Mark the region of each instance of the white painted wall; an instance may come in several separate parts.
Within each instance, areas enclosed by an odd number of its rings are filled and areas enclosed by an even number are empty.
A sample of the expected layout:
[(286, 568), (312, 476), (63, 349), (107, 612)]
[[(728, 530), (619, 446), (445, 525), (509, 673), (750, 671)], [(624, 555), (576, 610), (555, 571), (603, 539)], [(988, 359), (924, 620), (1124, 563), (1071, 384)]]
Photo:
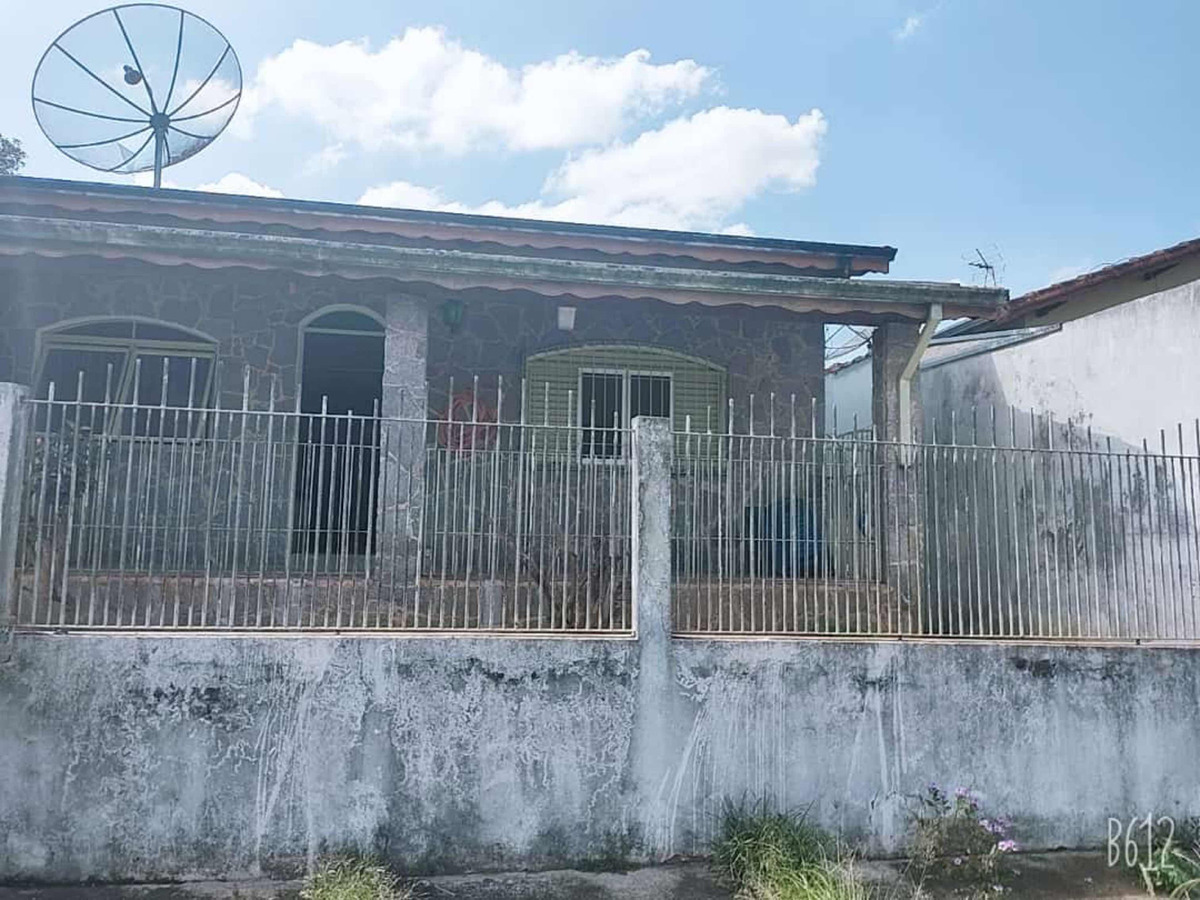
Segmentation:
[[(849, 433), (853, 428), (856, 415), (859, 429), (870, 428), (872, 420), (872, 363), (869, 355), (825, 376), (825, 431), (827, 435)], [(836, 428), (834, 426), (834, 413), (836, 409)]]
[[(1042, 338), (944, 365), (924, 368), (921, 377), (926, 412), (945, 420), (953, 408), (962, 421), (974, 404), (985, 408), (994, 403), (1004, 415), (1009, 407), (1053, 415), (1058, 422), (1069, 419), (1129, 445), (1140, 446), (1143, 437), (1156, 447), (1160, 429), (1167, 429), (1169, 445), (1177, 422), (1184, 421), (1188, 449), (1195, 438), (1193, 420), (1200, 415), (1200, 280), (1173, 289), (1144, 297), (1063, 325), (1061, 331)], [(961, 352), (967, 344), (931, 348), (926, 357), (927, 362)]]

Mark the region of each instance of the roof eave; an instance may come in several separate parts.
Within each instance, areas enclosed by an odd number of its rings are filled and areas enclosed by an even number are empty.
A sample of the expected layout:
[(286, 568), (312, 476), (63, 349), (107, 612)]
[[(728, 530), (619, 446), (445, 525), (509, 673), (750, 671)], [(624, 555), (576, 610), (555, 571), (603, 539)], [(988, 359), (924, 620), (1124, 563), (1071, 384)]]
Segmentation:
[(638, 254), (669, 253), (736, 262), (788, 262), (791, 257), (812, 261), (820, 259), (832, 271), (847, 275), (886, 273), (897, 252), (894, 247), (805, 241), (565, 222), (423, 210), (394, 209), (318, 201), (262, 197), (23, 177), (0, 180), (0, 202), (55, 205), (65, 209), (88, 209), (103, 213), (173, 214), (191, 222), (234, 221), (263, 225), (286, 224), (308, 230), (324, 227), (342, 231), (390, 231), (415, 229), (429, 236), (438, 235), (544, 248), (552, 246)]
[(47, 256), (85, 255), (138, 259), (159, 265), (188, 264), (210, 268), (237, 266), (283, 270), (305, 275), (337, 275), (349, 278), (382, 277), (410, 283), (429, 283), (452, 291), (481, 287), (502, 290), (527, 290), (548, 296), (651, 298), (680, 303), (770, 305), (798, 312), (819, 312), (847, 321), (877, 317), (923, 318), (930, 303), (941, 303), (949, 315), (993, 316), (1007, 297), (1007, 291), (938, 283), (861, 280), (617, 263), (400, 246), (265, 234), (0, 214), (0, 254), (32, 253)]

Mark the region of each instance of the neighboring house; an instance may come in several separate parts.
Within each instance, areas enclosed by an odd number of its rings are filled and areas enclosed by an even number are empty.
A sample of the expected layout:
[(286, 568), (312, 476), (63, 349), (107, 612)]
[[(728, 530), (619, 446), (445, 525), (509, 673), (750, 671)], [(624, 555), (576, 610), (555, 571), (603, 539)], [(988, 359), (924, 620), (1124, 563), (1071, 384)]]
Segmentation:
[[(1195, 627), (1200, 586), (1200, 406), (1194, 386), (1200, 382), (1200, 241), (1195, 239), (1014, 298), (989, 320), (972, 320), (938, 331), (919, 366), (925, 440), (942, 447), (924, 450), (927, 457), (967, 468), (954, 477), (929, 479), (925, 501), (938, 510), (926, 541), (925, 570), (940, 593), (983, 606), (999, 595), (1017, 611), (1036, 597), (1042, 605), (1042, 621), (1092, 619), (1097, 634), (1119, 632), (1123, 617), (1136, 627)], [(837, 407), (839, 432), (848, 412), (870, 404), (873, 360), (868, 356), (826, 372), (827, 423)], [(981, 519), (993, 522), (979, 538), (971, 533)]]
[(1028, 293), (1011, 301), (994, 321), (967, 323), (938, 335), (923, 362), (921, 379), (927, 415), (947, 423), (952, 410), (960, 422), (969, 421), (975, 410), (996, 407), (1003, 422), (1011, 409), (1073, 423), (1080, 432), (1090, 428), (1097, 440), (1110, 438), (1120, 446), (1158, 448), (1164, 430), (1171, 450), (1177, 447), (1179, 422), (1184, 424), (1188, 452), (1196, 450), (1194, 422), (1200, 411), (1196, 388), (1200, 381), (1200, 240), (1192, 240)]
[(826, 369), (825, 433), (832, 436), (848, 435), (857, 430), (870, 429), (873, 420), (872, 411), (872, 360), (870, 354), (864, 354), (853, 360), (835, 362)]
[[(1023, 295), (1006, 304), (995, 318), (970, 320), (938, 331), (921, 362), (919, 375), (928, 439), (932, 423), (937, 420), (939, 439), (948, 439), (952, 414), (958, 423), (960, 439), (970, 431), (973, 418), (990, 424), (993, 407), (1004, 437), (1011, 414), (1018, 413), (1018, 438), (1030, 414), (1065, 425), (1069, 421), (1081, 432), (1091, 427), (1094, 437), (1116, 440), (1120, 446), (1141, 447), (1144, 439), (1153, 450), (1165, 430), (1171, 447), (1177, 443), (1177, 424), (1184, 423), (1189, 450), (1195, 450), (1194, 420), (1200, 411), (1193, 385), (1200, 383), (1200, 354), (1196, 349), (1200, 328), (1200, 240), (1193, 240), (1097, 270)], [(836, 407), (839, 432), (847, 431), (854, 413), (870, 408), (870, 355), (826, 370), (826, 423), (831, 430)]]

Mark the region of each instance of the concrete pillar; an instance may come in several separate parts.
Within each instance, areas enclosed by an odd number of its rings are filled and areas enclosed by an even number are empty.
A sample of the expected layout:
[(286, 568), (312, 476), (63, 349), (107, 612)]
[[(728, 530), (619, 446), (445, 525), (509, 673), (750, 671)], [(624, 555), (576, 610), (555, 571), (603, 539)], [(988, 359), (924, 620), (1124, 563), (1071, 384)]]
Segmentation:
[(411, 587), (418, 573), (418, 542), (424, 494), (425, 425), (420, 421), (426, 417), (427, 395), (426, 367), (428, 342), (427, 305), (423, 298), (397, 294), (389, 299), (386, 312), (382, 406), (384, 421), (381, 449), (385, 452), (378, 510), (381, 557), (384, 566), (383, 583), (392, 586), (397, 594)]
[(10, 625), (15, 608), (15, 569), (17, 554), (18, 529), (23, 490), (24, 458), (28, 420), (28, 407), (24, 402), (29, 392), (27, 387), (18, 384), (0, 383), (0, 629)]
[[(899, 439), (900, 420), (899, 377), (904, 367), (914, 352), (920, 331), (920, 325), (916, 323), (886, 323), (876, 327), (872, 337), (872, 408), (873, 420), (878, 440), (894, 441)], [(913, 379), (911, 406), (914, 438), (919, 441), (921, 429), (919, 378), (919, 373)]]
[[(923, 545), (921, 523), (917, 512), (923, 507), (916, 492), (918, 482), (914, 468), (920, 460), (905, 447), (892, 445), (881, 448), (883, 477), (878, 520), (883, 530), (885, 576), (888, 584), (896, 590), (900, 601), (914, 608), (922, 592)], [(900, 440), (900, 403), (899, 378), (917, 345), (920, 327), (917, 323), (887, 323), (877, 327), (872, 338), (872, 394), (873, 422), (878, 440), (890, 442)], [(922, 428), (919, 377), (917, 373), (913, 378), (910, 403), (913, 443), (921, 442)]]
[(634, 764), (645, 843), (650, 856), (670, 853), (673, 812), (670, 800), (671, 775), (677, 761), (671, 749), (674, 745), (675, 701), (671, 611), (671, 581), (670, 498), (672, 455), (671, 422), (665, 418), (638, 417), (633, 420), (631, 490), (633, 622), (638, 642), (637, 704), (631, 758)]

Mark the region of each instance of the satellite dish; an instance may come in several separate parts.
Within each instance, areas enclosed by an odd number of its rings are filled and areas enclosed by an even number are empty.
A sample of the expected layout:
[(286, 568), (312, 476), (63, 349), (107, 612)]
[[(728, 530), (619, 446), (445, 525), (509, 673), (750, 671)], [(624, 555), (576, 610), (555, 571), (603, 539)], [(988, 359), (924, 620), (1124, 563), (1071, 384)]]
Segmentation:
[(138, 3), (108, 8), (80, 20), (57, 37), (42, 56), (33, 79), (32, 98), (35, 117), (47, 138), (70, 158), (99, 171), (130, 174), (153, 170), (155, 187), (161, 186), (162, 169), (195, 155), (217, 137), (233, 117), (242, 95), (241, 67), (229, 41), (207, 21), (184, 10), (160, 4)]

